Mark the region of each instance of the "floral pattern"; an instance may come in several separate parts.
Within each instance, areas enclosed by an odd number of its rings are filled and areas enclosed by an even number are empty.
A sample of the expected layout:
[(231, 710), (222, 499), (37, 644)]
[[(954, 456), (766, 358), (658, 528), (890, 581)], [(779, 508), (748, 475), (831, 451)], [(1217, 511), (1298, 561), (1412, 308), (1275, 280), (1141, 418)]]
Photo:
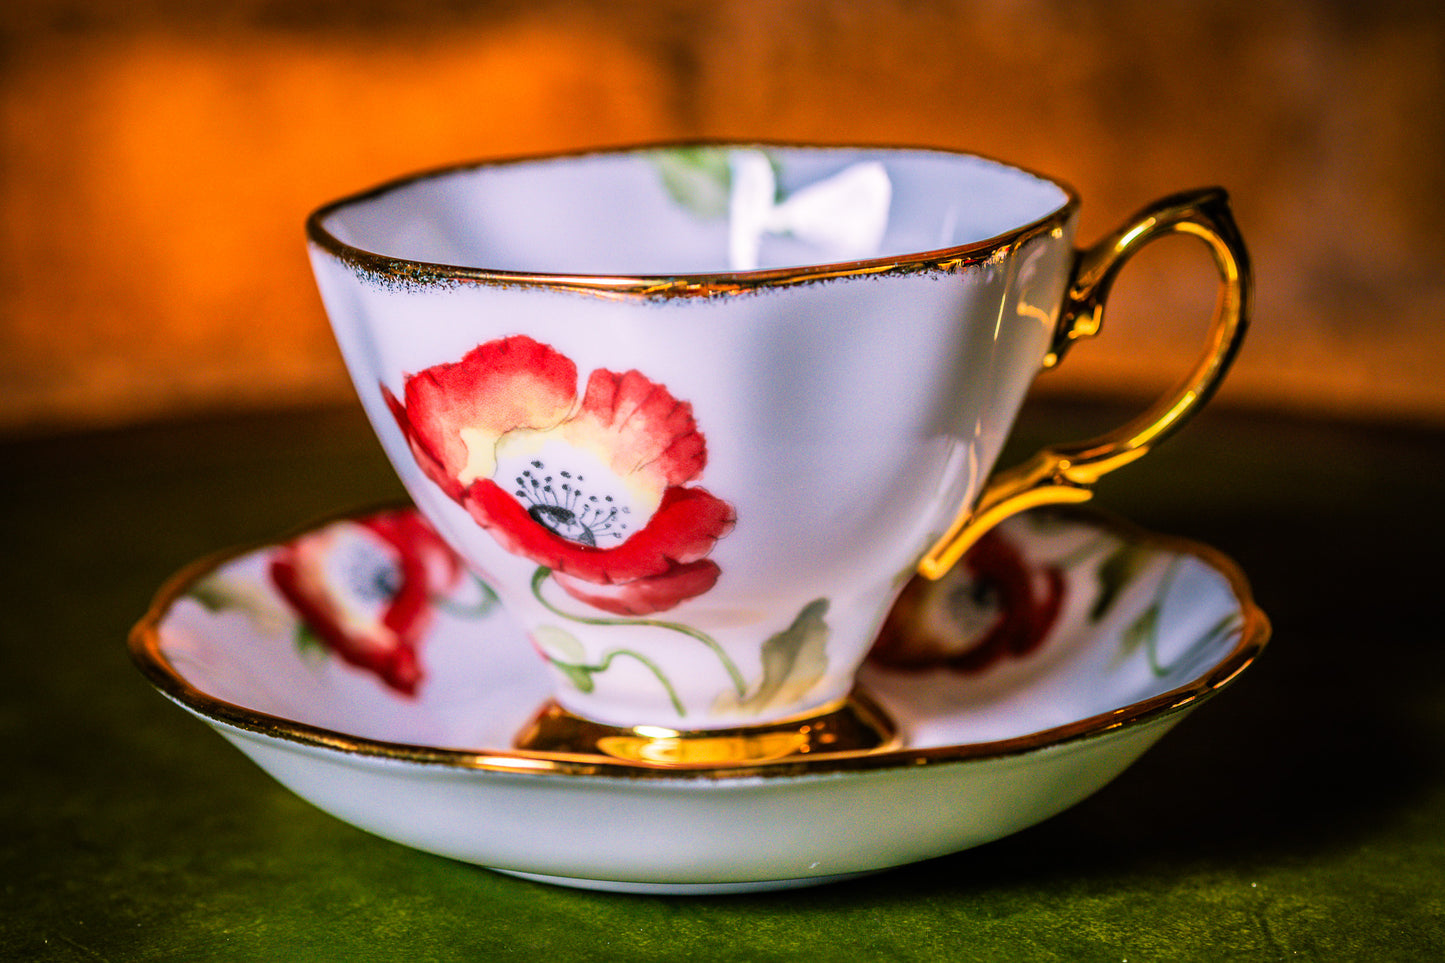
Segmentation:
[(769, 151), (703, 146), (658, 151), (650, 155), (664, 187), (674, 202), (702, 220), (726, 218), (728, 237), (728, 269), (738, 272), (758, 269), (765, 238), (788, 237), (812, 247), (812, 257), (821, 260), (851, 260), (878, 256), (888, 223), (893, 188), (885, 166), (879, 161), (863, 161), (790, 191), (782, 187), (784, 164), (778, 155)]
[(589, 374), (579, 399), (577, 364), (553, 348), (520, 334), (481, 344), (457, 361), (439, 364), (406, 378), (401, 399), (382, 385), (384, 397), (423, 473), (509, 551), (538, 563), (566, 593), (590, 606), (616, 615), (639, 616), (664, 611), (712, 589), (721, 570), (707, 555), (736, 522), (733, 507), (693, 483), (706, 467), (706, 446), (689, 404), (635, 370), (619, 373), (599, 368)]
[(417, 650), (435, 612), (434, 604), (459, 583), (463, 571), (458, 559), (429, 525), (412, 510), (397, 510), (319, 528), (277, 548), (269, 561), (269, 575), (278, 593), (300, 617), (298, 633), (349, 663), (371, 672), (396, 691), (413, 696), (424, 677)]
[[(1194, 656), (1194, 648), (1166, 661), (1161, 654), (1161, 627), (1167, 623), (1166, 608), (1183, 572), (1185, 556), (1164, 552), (1140, 539), (1128, 539), (1101, 532), (1062, 554), (1045, 552), (1045, 559), (1021, 549), (1033, 536), (1067, 529), (1065, 515), (1037, 511), (988, 532), (950, 574), (935, 583), (916, 578), (907, 585), (868, 657), (877, 664), (903, 670), (949, 669), (964, 673), (983, 673), (1010, 659), (1025, 659), (1046, 644), (1061, 620), (1064, 603), (1081, 591), (1078, 618), (1098, 627), (1123, 610), (1129, 618), (1117, 627), (1116, 665), (1141, 656), (1154, 676), (1167, 677)], [(1210, 645), (1239, 632), (1243, 625), (1239, 612), (1231, 611), (1201, 638)], [(1145, 584), (1152, 585), (1146, 598), (1137, 597)]]
[(912, 579), (891, 612), (869, 657), (876, 662), (898, 668), (918, 669), (945, 666), (964, 673), (979, 673), (1007, 658), (1024, 658), (1040, 647), (1057, 621), (1065, 595), (1065, 580), (1060, 567), (1029, 565), (1018, 546), (1002, 531), (995, 528), (982, 537), (947, 578), (937, 581)]

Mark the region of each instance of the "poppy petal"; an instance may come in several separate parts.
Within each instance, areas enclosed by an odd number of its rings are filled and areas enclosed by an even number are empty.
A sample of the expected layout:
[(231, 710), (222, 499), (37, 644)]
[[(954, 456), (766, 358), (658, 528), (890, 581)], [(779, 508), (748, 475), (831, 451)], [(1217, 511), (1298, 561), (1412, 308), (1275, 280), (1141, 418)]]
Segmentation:
[(714, 586), (720, 575), (720, 568), (709, 559), (683, 565), (678, 565), (663, 574), (620, 584), (604, 585), (579, 580), (558, 572), (553, 572), (553, 580), (575, 598), (598, 609), (622, 616), (645, 616), (670, 609), (682, 602), (705, 593)]
[(420, 439), (412, 425), (404, 406), (384, 384), (380, 387), (385, 402), (403, 435), (422, 473), (454, 500), (459, 500), (463, 487), (446, 469), (440, 460)]
[(462, 504), (480, 525), (488, 530), (504, 548), (563, 574), (597, 584), (624, 583), (664, 574), (676, 565), (692, 563), (708, 555), (718, 539), (730, 532), (736, 518), (731, 506), (698, 487), (667, 489), (660, 504), (646, 526), (616, 548), (599, 549), (564, 539), (534, 520), (514, 498), (491, 481), (479, 481), (463, 493)]
[[(298, 614), (307, 628), (334, 654), (353, 665), (376, 674), (386, 685), (412, 696), (423, 677), (415, 648), (429, 621), (425, 581), (420, 561), (365, 521), (305, 536), (279, 548), (270, 562), (270, 576), (279, 593)], [(355, 535), (358, 528), (368, 531), (380, 541), (390, 564), (398, 566), (400, 579), (395, 596), (386, 601), (379, 612), (368, 614), (347, 606), (343, 592), (329, 582), (327, 562), (345, 534)]]
[[(869, 656), (877, 662), (899, 668), (925, 669), (943, 665), (962, 673), (979, 673), (1006, 658), (1025, 658), (1044, 642), (1061, 612), (1066, 584), (1058, 568), (1032, 566), (998, 529), (988, 531), (961, 561), (959, 571), (937, 582), (914, 578), (904, 589)], [(961, 620), (955, 606), (976, 595), (987, 600), (981, 607), (978, 601), (968, 602), (969, 617)], [(986, 626), (968, 631), (983, 613), (991, 614)]]
[(519, 335), (481, 344), (456, 362), (438, 364), (406, 379), (404, 412), (414, 437), (413, 451), (420, 447), (446, 478), (455, 480), (443, 487), (463, 488), (476, 478), (491, 475), (494, 444), (501, 435), (515, 429), (549, 429), (568, 417), (576, 403), (577, 365), (551, 347)]
[(699, 476), (706, 464), (706, 444), (697, 429), (690, 404), (678, 401), (664, 386), (654, 383), (635, 370), (620, 374), (601, 369), (590, 374), (579, 411), (563, 428), (569, 441), (597, 452), (619, 476), (640, 476), (657, 492), (683, 484)]

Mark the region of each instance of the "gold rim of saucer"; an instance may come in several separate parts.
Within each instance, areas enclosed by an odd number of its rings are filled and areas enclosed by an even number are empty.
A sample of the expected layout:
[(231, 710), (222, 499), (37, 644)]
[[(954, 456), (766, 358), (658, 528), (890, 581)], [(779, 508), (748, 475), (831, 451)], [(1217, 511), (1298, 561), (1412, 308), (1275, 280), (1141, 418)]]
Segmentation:
[[(927, 146), (807, 143), (758, 140), (686, 139), (649, 142), (613, 148), (525, 155), (450, 165), (406, 175), (327, 203), (309, 214), (305, 227), (309, 242), (358, 272), (389, 285), (444, 285), (465, 282), (517, 287), (551, 288), (613, 300), (699, 298), (743, 295), (766, 289), (852, 277), (930, 272), (955, 272), (1020, 246), (1039, 235), (1061, 231), (1081, 206), (1079, 193), (1068, 183), (1019, 165), (974, 152)], [(783, 268), (689, 274), (647, 275), (568, 274), (521, 272), (423, 261), (361, 249), (344, 241), (326, 228), (326, 220), (342, 209), (418, 183), (459, 173), (524, 164), (643, 153), (651, 151), (699, 147), (711, 148), (913, 152), (983, 160), (1051, 184), (1063, 194), (1064, 201), (1046, 215), (996, 236), (962, 245), (842, 262), (823, 262)]]
[(885, 710), (859, 689), (847, 697), (805, 714), (754, 725), (719, 729), (682, 730), (646, 725), (624, 727), (593, 721), (572, 713), (553, 700), (546, 703), (516, 737), (514, 747), (520, 751), (594, 758), (599, 761), (682, 769), (702, 769), (749, 766), (819, 758), (830, 754), (881, 751), (896, 748), (901, 744), (896, 724)]
[(1271, 636), (1271, 623), (1255, 602), (1244, 572), (1224, 553), (1191, 539), (1152, 532), (1102, 510), (1075, 508), (1059, 512), (1148, 545), (1197, 558), (1226, 578), (1243, 619), (1234, 647), (1207, 671), (1178, 687), (1118, 709), (1024, 735), (992, 741), (946, 746), (884, 748), (794, 756), (773, 762), (679, 768), (627, 762), (610, 757), (501, 748), (478, 751), (393, 742), (348, 734), (232, 704), (196, 688), (181, 675), (161, 649), (160, 625), (173, 606), (201, 578), (230, 561), (325, 525), (381, 511), (412, 507), (409, 502), (394, 502), (328, 514), (280, 535), (218, 552), (191, 563), (162, 585), (128, 637), (129, 652), (139, 671), (164, 695), (205, 720), (241, 731), (292, 743), (303, 749), (333, 751), (400, 762), (514, 775), (577, 777), (700, 779), (709, 782), (764, 776), (786, 778), (998, 759), (1060, 746), (1149, 723), (1194, 706), (1225, 688), (1256, 660)]

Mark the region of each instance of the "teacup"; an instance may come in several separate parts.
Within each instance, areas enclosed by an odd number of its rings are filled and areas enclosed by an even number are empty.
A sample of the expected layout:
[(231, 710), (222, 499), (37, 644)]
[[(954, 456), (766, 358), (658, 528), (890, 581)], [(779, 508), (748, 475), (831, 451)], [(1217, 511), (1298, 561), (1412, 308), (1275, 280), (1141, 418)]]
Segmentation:
[[(1078, 196), (1064, 184), (979, 156), (936, 150), (707, 144), (653, 147), (462, 166), (413, 176), (322, 207), (307, 222), (313, 268), (335, 333), (367, 414), (415, 503), (445, 540), (500, 596), (555, 672), (555, 700), (518, 739), (527, 748), (693, 765), (871, 748), (892, 738), (888, 722), (854, 687), (854, 676), (900, 590), (915, 573), (937, 579), (995, 522), (1026, 507), (1086, 500), (1098, 477), (1143, 455), (1208, 400), (1244, 335), (1250, 291), (1247, 255), (1218, 188), (1162, 199), (1088, 250), (1073, 247)], [(988, 478), (1032, 380), (1079, 338), (1096, 334), (1115, 273), (1145, 243), (1172, 232), (1203, 238), (1221, 271), (1220, 296), (1201, 359), (1180, 385), (1130, 424), (1099, 438), (1045, 450), (1023, 465)]]

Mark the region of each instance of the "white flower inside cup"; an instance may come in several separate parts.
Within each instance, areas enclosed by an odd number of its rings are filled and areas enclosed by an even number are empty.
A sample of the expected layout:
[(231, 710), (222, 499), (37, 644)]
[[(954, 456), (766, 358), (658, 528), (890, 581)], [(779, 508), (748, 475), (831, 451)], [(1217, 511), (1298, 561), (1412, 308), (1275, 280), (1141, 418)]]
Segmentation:
[(884, 166), (878, 162), (858, 162), (833, 175), (796, 190), (779, 202), (775, 172), (767, 155), (758, 150), (741, 150), (730, 153), (731, 189), (729, 204), (729, 257), (731, 270), (744, 271), (757, 269), (762, 238), (767, 234), (792, 236), (817, 248), (823, 260), (854, 260), (877, 256), (887, 227), (891, 198), (891, 184)]

